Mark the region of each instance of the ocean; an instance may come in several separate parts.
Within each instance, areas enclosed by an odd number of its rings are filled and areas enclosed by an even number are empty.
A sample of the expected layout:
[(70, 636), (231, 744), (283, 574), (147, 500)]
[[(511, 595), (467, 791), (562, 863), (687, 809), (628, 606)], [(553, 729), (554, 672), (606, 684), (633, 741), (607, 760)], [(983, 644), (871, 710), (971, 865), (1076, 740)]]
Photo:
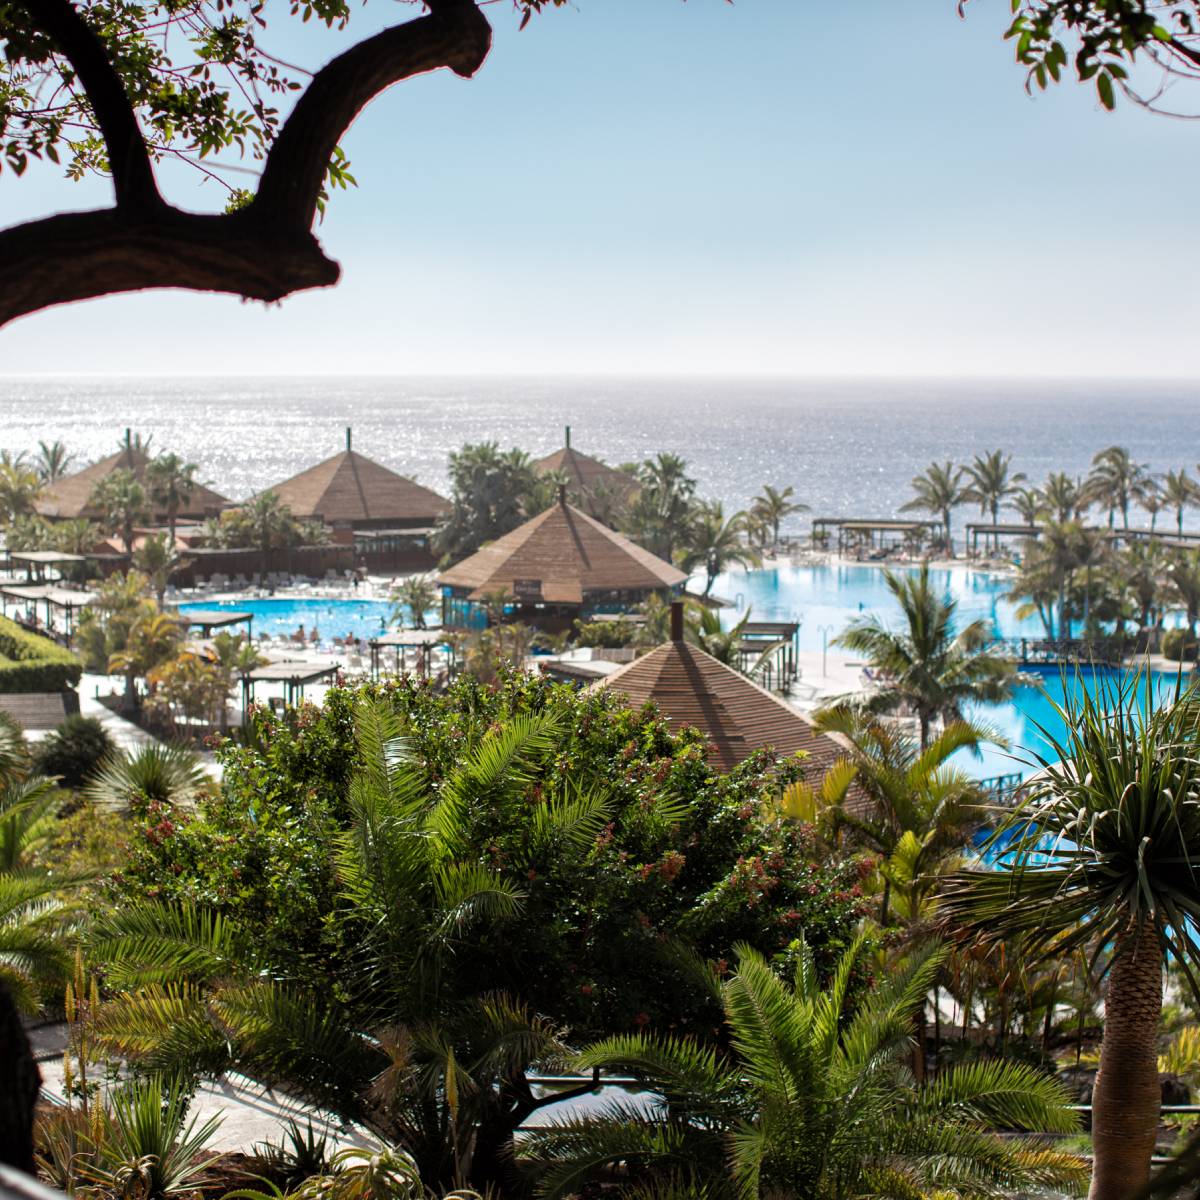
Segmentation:
[(910, 479), (933, 459), (960, 461), (998, 447), (1013, 453), (1013, 467), (1039, 482), (1050, 470), (1084, 473), (1097, 449), (1120, 443), (1157, 472), (1184, 466), (1195, 475), (1200, 452), (1200, 384), (1069, 381), (1028, 382), (727, 379), (412, 377), (89, 378), (0, 378), (0, 449), (35, 450), (38, 440), (62, 439), (83, 464), (112, 452), (127, 426), (200, 465), (205, 483), (238, 500), (342, 449), (345, 426), (353, 426), (354, 448), (438, 490), (445, 490), (447, 453), (468, 441), (493, 440), (540, 456), (560, 447), (568, 423), (575, 448), (616, 465), (669, 449), (688, 459), (702, 496), (725, 501), (728, 512), (745, 506), (762, 485), (791, 486), (817, 516), (890, 516), (911, 496)]

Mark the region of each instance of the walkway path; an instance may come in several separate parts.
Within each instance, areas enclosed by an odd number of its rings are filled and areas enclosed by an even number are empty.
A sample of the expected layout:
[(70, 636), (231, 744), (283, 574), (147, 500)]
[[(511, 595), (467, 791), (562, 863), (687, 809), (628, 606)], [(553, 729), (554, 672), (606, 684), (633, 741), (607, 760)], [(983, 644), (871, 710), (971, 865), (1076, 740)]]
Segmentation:
[[(111, 690), (112, 682), (109, 677), (89, 674), (83, 674), (78, 689), (81, 716), (97, 719), (118, 748), (131, 754), (145, 746), (155, 744), (157, 739), (140, 727), (112, 710), (98, 698), (98, 694), (106, 694)], [(222, 775), (221, 765), (210, 751), (200, 751), (199, 756), (202, 768), (214, 778), (219, 780)]]

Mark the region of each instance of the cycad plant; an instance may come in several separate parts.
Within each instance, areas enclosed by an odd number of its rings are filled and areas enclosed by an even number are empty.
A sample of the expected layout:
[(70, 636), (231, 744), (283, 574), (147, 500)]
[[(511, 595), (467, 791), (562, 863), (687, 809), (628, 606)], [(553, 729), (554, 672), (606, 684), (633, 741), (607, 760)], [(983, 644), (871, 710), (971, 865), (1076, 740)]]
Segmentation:
[(642, 1197), (687, 1195), (748, 1200), (759, 1197), (850, 1200), (855, 1197), (985, 1196), (1031, 1188), (1073, 1188), (1083, 1178), (1083, 1162), (1033, 1139), (1002, 1134), (996, 1130), (1069, 1133), (1078, 1123), (1062, 1085), (1034, 1068), (1010, 1062), (985, 1061), (950, 1069), (925, 1086), (917, 1086), (907, 1066), (913, 1013), (925, 1000), (943, 956), (929, 946), (872, 989), (866, 982), (868, 942), (861, 936), (846, 952), (829, 982), (819, 980), (808, 945), (800, 942), (793, 979), (785, 983), (758, 954), (742, 948), (737, 973), (718, 987), (728, 1031), (728, 1049), (675, 1035), (618, 1035), (582, 1051), (575, 1066), (632, 1074), (661, 1101), (652, 1113), (628, 1100), (612, 1101), (599, 1116), (560, 1121), (524, 1140), (521, 1150), (536, 1172), (542, 1196), (557, 1197), (576, 1193), (586, 1183), (606, 1178), (618, 1194)]
[[(552, 1065), (567, 1053), (558, 1030), (509, 996), (478, 990), (467, 947), (502, 943), (524, 903), (519, 863), (507, 873), (470, 855), (468, 830), (478, 808), (502, 797), (515, 804), (560, 737), (561, 727), (551, 715), (516, 717), (482, 735), (436, 783), (405, 741), (399, 720), (386, 704), (364, 702), (356, 718), (361, 764), (349, 788), (349, 824), (335, 848), (343, 917), (357, 932), (344, 995), (318, 994), (279, 982), (253, 932), (201, 908), (146, 903), (113, 913), (96, 930), (92, 950), (106, 965), (108, 983), (121, 993), (101, 1012), (98, 1026), (110, 1049), (153, 1071), (215, 1075), (232, 1068), (365, 1125), (386, 1142), (411, 1154), (430, 1188), (491, 1184), (511, 1176), (513, 1132), (529, 1114), (551, 1100), (535, 1095), (526, 1077), (531, 1064)], [(608, 798), (563, 787), (543, 796), (530, 825), (528, 853), (534, 857), (550, 847), (573, 847), (582, 858), (612, 815)]]
[(1085, 950), (1107, 964), (1108, 980), (1100, 1068), (1093, 1093), (1094, 1200), (1126, 1200), (1146, 1183), (1155, 1144), (1160, 1102), (1156, 1055), (1166, 954), (1177, 958), (1195, 989), (1200, 950), (1195, 934), (1200, 905), (1200, 702), (1192, 690), (1157, 708), (1150, 675), (1102, 688), (1095, 697), (1079, 685), (1056, 710), (1066, 732), (1060, 738), (1042, 729), (1047, 746), (1025, 800), (999, 827), (993, 844), (1003, 852), (996, 870), (967, 870), (952, 879), (942, 909), (981, 937), (1000, 940), (1023, 932), (1031, 949)]

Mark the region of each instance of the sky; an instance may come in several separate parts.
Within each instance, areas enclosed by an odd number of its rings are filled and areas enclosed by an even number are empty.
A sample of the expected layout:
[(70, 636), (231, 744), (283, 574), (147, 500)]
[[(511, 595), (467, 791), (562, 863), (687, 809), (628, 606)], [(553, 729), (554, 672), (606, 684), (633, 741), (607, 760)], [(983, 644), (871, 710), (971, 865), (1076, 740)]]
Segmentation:
[[(103, 298), (30, 316), (0, 330), (0, 373), (253, 374), (570, 373), (832, 376), (1191, 376), (1200, 294), (1172, 248), (1200, 185), (1197, 127), (1130, 108), (1103, 113), (1090, 88), (1070, 83), (1031, 98), (1004, 39), (1007, 0), (972, 0), (961, 20), (954, 0), (585, 0), (535, 16), (523, 32), (507, 0), (485, 7), (496, 33), (492, 56), (473, 80), (438, 73), (393, 87), (364, 112), (343, 142), (359, 187), (336, 195), (318, 236), (344, 270), (339, 285), (267, 306), (177, 292)], [(350, 40), (416, 13), (393, 0), (357, 5), (347, 35), (330, 35), (287, 18), (287, 0), (270, 0), (268, 46), (280, 56), (317, 66)], [(107, 182), (70, 183), (49, 166), (20, 179), (0, 174), (0, 224), (108, 202)], [(220, 190), (177, 168), (163, 180), (168, 197), (185, 208), (220, 210)]]

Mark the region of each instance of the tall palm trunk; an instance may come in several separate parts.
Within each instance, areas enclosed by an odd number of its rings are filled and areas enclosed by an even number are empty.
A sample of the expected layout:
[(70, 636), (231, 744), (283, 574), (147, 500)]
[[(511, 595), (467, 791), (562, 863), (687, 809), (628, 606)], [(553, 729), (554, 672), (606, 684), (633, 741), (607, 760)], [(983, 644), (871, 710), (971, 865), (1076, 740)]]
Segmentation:
[(1148, 1180), (1160, 1114), (1161, 1095), (1157, 1067), (1157, 1041), (1162, 1005), (1162, 952), (1155, 929), (1147, 919), (1137, 930), (1129, 930), (1118, 939), (1105, 1006), (1105, 1020), (1100, 1065), (1093, 1092), (1092, 1132), (1094, 1164), (1089, 1200), (1129, 1200)]

